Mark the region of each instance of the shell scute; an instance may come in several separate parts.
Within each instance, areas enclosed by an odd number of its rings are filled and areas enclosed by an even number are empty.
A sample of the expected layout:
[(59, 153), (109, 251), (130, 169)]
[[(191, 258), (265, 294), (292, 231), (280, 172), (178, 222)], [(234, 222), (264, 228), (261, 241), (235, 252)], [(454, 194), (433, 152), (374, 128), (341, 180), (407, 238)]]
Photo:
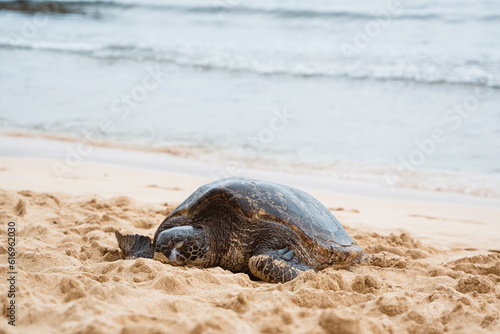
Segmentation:
[(349, 246), (354, 244), (352, 240), (339, 222), (328, 209), (317, 200), (308, 194), (296, 188), (264, 181), (260, 181), (241, 177), (234, 177), (213, 182), (199, 188), (175, 210), (166, 218), (182, 215), (193, 214), (208, 202), (216, 199), (221, 200), (235, 208), (251, 221), (263, 221), (287, 226), (299, 234), (304, 242), (323, 245), (327, 249), (331, 243), (341, 246)]

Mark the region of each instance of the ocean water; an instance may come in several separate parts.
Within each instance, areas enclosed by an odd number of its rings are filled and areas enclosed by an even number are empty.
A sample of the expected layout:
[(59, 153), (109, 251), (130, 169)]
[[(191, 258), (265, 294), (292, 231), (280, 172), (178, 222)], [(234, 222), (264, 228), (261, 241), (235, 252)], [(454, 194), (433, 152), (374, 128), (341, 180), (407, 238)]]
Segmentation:
[[(52, 3), (28, 2), (28, 10), (19, 10), (20, 3), (0, 1), (0, 130), (75, 137), (88, 142), (108, 142), (174, 149), (192, 157), (228, 164), (319, 174), (330, 177), (360, 180), (393, 186), (464, 192), (484, 196), (500, 197), (500, 2), (483, 0), (353, 1), (275, 1), (217, 0), (211, 1), (120, 0), (116, 1), (64, 1)], [(238, 173), (235, 169), (224, 167), (213, 176)]]

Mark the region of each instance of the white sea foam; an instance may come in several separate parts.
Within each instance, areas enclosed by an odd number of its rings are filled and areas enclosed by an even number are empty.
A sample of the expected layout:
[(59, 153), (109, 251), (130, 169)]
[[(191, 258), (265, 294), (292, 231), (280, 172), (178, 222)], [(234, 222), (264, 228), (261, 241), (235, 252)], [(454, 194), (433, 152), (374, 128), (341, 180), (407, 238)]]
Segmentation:
[(495, 76), (490, 73), (500, 73), (500, 63), (493, 61), (484, 60), (481, 64), (465, 59), (449, 60), (445, 59), (440, 63), (436, 58), (416, 63), (411, 60), (374, 58), (369, 61), (359, 60), (331, 59), (322, 63), (317, 60), (324, 57), (314, 51), (297, 55), (302, 58), (299, 62), (288, 55), (282, 54), (282, 58), (278, 61), (267, 61), (264, 55), (257, 54), (245, 56), (237, 55), (227, 50), (215, 51), (201, 57), (203, 46), (198, 48), (175, 45), (168, 47), (143, 46), (127, 44), (98, 44), (76, 42), (34, 41), (21, 39), (17, 40), (0, 38), (0, 48), (7, 49), (19, 49), (38, 50), (74, 54), (104, 60), (131, 60), (143, 62), (156, 62), (206, 70), (236, 72), (264, 75), (279, 75), (303, 77), (331, 77), (335, 78), (410, 81), (434, 84), (446, 83), (457, 84), (468, 84), (500, 88), (500, 76)]

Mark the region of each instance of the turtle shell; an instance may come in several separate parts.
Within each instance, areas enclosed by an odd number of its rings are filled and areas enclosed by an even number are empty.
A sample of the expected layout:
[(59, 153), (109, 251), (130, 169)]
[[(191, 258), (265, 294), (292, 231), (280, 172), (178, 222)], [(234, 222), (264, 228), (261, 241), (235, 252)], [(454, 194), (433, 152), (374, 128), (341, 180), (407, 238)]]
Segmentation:
[(207, 184), (199, 188), (167, 217), (167, 220), (174, 217), (194, 214), (200, 206), (213, 199), (222, 199), (232, 206), (236, 208), (250, 221), (261, 221), (283, 225), (292, 229), (306, 242), (321, 245), (327, 247), (347, 247), (355, 244), (339, 222), (328, 209), (312, 196), (298, 189), (289, 186), (240, 177), (232, 177)]

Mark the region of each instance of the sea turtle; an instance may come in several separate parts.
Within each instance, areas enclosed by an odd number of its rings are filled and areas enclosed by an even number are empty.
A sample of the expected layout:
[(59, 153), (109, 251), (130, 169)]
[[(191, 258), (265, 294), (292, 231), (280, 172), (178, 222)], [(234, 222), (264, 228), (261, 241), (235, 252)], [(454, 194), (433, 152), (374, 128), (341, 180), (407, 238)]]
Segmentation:
[(268, 282), (286, 282), (298, 276), (300, 272), (308, 270), (320, 270), (329, 266), (343, 267), (363, 257), (362, 249), (354, 243), (342, 226), (327, 208), (309, 194), (292, 187), (269, 182), (240, 177), (233, 177), (213, 182), (202, 186), (168, 215), (156, 231), (153, 241), (147, 236), (135, 235), (123, 235), (116, 230), (115, 234), (124, 259), (137, 258), (153, 258), (165, 263), (199, 267), (213, 267), (218, 266), (234, 272), (244, 272)]

